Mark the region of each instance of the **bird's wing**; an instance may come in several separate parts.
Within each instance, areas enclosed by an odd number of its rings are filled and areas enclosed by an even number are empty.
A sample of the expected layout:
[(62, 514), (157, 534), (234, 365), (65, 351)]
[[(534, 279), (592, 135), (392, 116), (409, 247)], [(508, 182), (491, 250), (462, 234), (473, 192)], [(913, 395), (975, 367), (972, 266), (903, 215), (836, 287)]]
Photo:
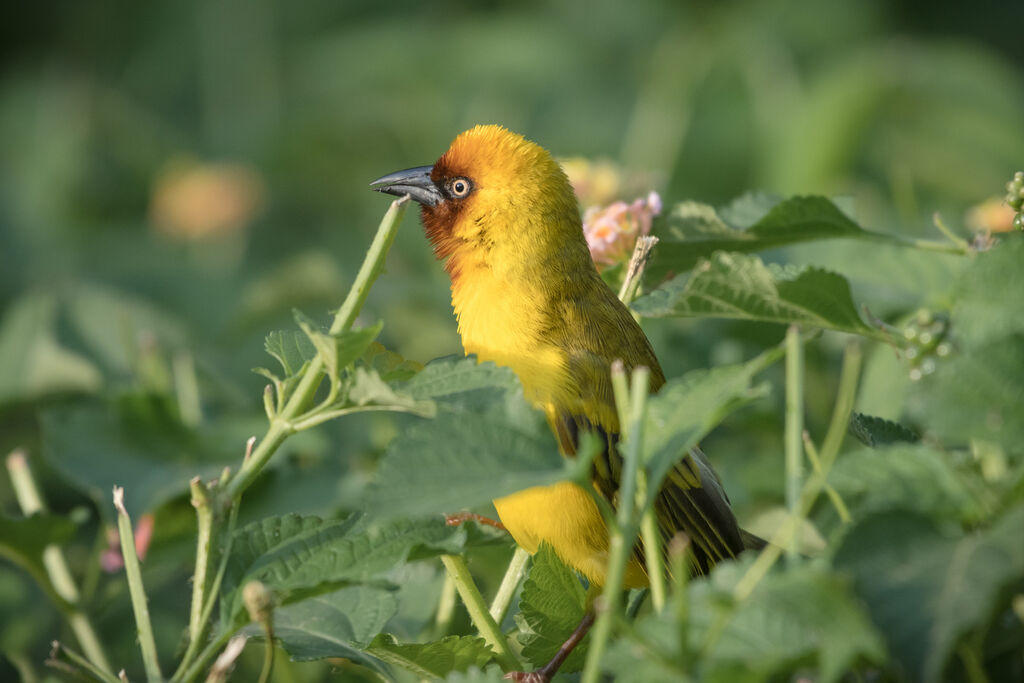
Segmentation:
[[(703, 453), (697, 447), (684, 455), (669, 472), (658, 493), (654, 506), (664, 546), (680, 531), (690, 539), (695, 572), (705, 573), (719, 560), (736, 556), (744, 549), (744, 541), (724, 490)], [(552, 425), (564, 452), (570, 455), (575, 453), (582, 431), (596, 432), (604, 441), (604, 449), (594, 460), (594, 486), (613, 506), (617, 505), (622, 459), (617, 449), (619, 435), (607, 364), (597, 355), (586, 352), (575, 352), (570, 360), (571, 375), (577, 383), (578, 394), (554, 405), (551, 413)]]

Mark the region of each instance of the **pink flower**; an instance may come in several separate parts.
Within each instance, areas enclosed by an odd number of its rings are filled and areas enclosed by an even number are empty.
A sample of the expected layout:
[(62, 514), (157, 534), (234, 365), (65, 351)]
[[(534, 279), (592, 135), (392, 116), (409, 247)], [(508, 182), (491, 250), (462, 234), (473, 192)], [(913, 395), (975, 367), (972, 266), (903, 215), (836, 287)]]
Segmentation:
[(655, 192), (650, 192), (646, 198), (639, 198), (629, 204), (619, 200), (603, 208), (594, 206), (587, 209), (583, 218), (583, 229), (593, 260), (599, 267), (613, 265), (627, 260), (632, 252), (638, 236), (649, 234), (654, 216), (659, 215), (662, 209), (661, 197)]

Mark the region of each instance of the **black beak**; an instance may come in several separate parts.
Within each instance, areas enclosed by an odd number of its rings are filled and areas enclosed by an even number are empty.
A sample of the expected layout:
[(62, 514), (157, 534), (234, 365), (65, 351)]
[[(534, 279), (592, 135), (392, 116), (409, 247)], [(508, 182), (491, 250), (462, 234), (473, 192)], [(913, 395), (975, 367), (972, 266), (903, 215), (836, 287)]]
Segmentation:
[(432, 166), (421, 166), (391, 173), (380, 178), (370, 183), (371, 188), (379, 192), (400, 196), (409, 195), (414, 200), (426, 206), (435, 206), (445, 198), (430, 176)]

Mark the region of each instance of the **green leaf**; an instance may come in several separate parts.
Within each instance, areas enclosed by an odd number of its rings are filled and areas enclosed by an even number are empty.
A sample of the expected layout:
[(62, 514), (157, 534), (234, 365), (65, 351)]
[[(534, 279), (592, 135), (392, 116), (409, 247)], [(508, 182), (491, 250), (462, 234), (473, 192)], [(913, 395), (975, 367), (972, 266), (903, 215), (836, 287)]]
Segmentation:
[(504, 683), (504, 675), (500, 668), (495, 665), (492, 665), (482, 670), (474, 666), (469, 667), (465, 672), (456, 671), (449, 674), (445, 679), (448, 683)]
[(430, 362), (424, 369), (401, 388), (417, 398), (439, 398), (480, 389), (494, 388), (512, 390), (519, 386), (519, 380), (510, 368), (498, 366), (491, 362), (478, 363), (475, 356), (462, 357), (452, 356)]
[(0, 554), (21, 566), (45, 587), (50, 587), (50, 582), (42, 558), (43, 551), (49, 544), (62, 544), (71, 539), (75, 530), (75, 524), (67, 518), (45, 513), (37, 513), (28, 517), (16, 518), (0, 515)]
[(804, 662), (815, 666), (822, 682), (836, 681), (861, 658), (877, 663), (885, 661), (885, 648), (865, 611), (842, 580), (819, 569), (806, 566), (766, 576), (746, 601), (730, 608), (731, 591), (747, 567), (734, 563), (726, 563), (717, 569), (711, 582), (694, 582), (691, 592), (693, 622), (690, 627), (693, 645), (697, 646), (714, 619), (728, 610), (722, 635), (709, 654), (708, 680), (729, 681), (734, 670), (743, 669), (761, 672), (765, 676), (783, 672), (796, 673)]
[(348, 401), (357, 406), (377, 405), (406, 410), (426, 417), (435, 414), (435, 407), (432, 401), (426, 400), (420, 400), (404, 390), (397, 390), (381, 378), (376, 371), (358, 365), (353, 372), (353, 380), (348, 392)]
[(508, 376), (491, 365), (468, 365), (465, 360), (456, 362), (452, 378), (434, 375), (430, 365), (405, 387), (416, 396), (436, 396), (447, 393), (446, 399), (439, 403), (436, 418), (415, 422), (393, 441), (381, 462), (364, 501), (369, 510), (384, 516), (414, 516), (458, 511), (531, 486), (549, 484), (571, 476), (543, 415), (525, 400), (517, 381), (514, 389), (507, 389)]
[(1019, 452), (1024, 441), (1024, 337), (1015, 336), (966, 349), (956, 349), (950, 357), (935, 359), (935, 371), (912, 385), (911, 395), (908, 401), (908, 413), (934, 438), (954, 446), (966, 445), (970, 440), (983, 440), (1001, 444), (1010, 452)]
[(853, 436), (864, 445), (875, 448), (901, 442), (915, 443), (921, 438), (908, 428), (898, 423), (881, 418), (853, 412), (850, 417), (848, 428), (848, 433)]
[(381, 633), (365, 651), (385, 662), (408, 670), (419, 676), (429, 678), (442, 678), (454, 671), (466, 671), (471, 667), (482, 668), (492, 659), (493, 653), (483, 638), (468, 636), (451, 636), (427, 644), (400, 644), (393, 635)]
[(885, 662), (884, 645), (865, 612), (842, 579), (807, 565), (765, 576), (746, 600), (737, 604), (732, 594), (736, 584), (749, 568), (753, 558), (719, 564), (707, 580), (692, 581), (688, 586), (689, 618), (686, 652), (682, 652), (679, 626), (671, 610), (643, 616), (635, 623), (633, 637), (616, 642), (604, 660), (605, 667), (625, 680), (682, 681), (689, 672), (695, 680), (717, 683), (760, 682), (767, 680), (790, 680), (812, 668), (817, 672), (812, 678), (825, 682), (837, 681), (862, 659), (877, 663)]
[(873, 234), (862, 229), (838, 209), (832, 201), (820, 196), (793, 197), (774, 204), (772, 198), (762, 195), (739, 200), (721, 213), (733, 223), (729, 223), (710, 206), (693, 202), (683, 202), (673, 207), (656, 233), (660, 239), (647, 270), (647, 281), (658, 282), (669, 274), (687, 271), (717, 251), (726, 251), (748, 253), (805, 241), (833, 238), (872, 238)]
[(58, 306), (56, 297), (47, 293), (37, 291), (26, 293), (9, 305), (0, 323), (0, 403), (34, 400), (50, 394), (69, 392), (95, 392), (102, 385), (102, 377), (98, 369), (84, 357), (61, 346), (56, 336)]
[(368, 526), (360, 515), (353, 515), (345, 519), (323, 519), (313, 516), (285, 515), (255, 522), (236, 532), (222, 590), (222, 623), (235, 624), (245, 613), (240, 591), (245, 583), (255, 579), (265, 584), (283, 605), (336, 589), (347, 584), (369, 581), (409, 558), (420, 558), (461, 551), (468, 543), (488, 539), (473, 525), (447, 527), (442, 519), (411, 521), (398, 520), (375, 526)]
[(851, 333), (889, 341), (889, 335), (864, 323), (853, 301), (848, 283), (842, 276), (832, 272), (814, 268), (779, 267), (765, 264), (756, 256), (719, 252), (699, 264), (689, 278), (676, 278), (635, 301), (632, 306), (641, 315), (647, 317), (718, 317), (802, 325)]
[(375, 371), (385, 382), (396, 382), (409, 380), (423, 369), (423, 365), (415, 361), (406, 359), (397, 353), (388, 349), (379, 342), (374, 341), (370, 343), (361, 358), (362, 363), (366, 365), (368, 369)]
[[(586, 592), (575, 572), (565, 565), (549, 545), (543, 544), (533, 557), (529, 575), (524, 583), (519, 605), (520, 611), (515, 618), (519, 631), (517, 636), (522, 644), (522, 654), (533, 666), (540, 667), (548, 663), (566, 640), (579, 625), (586, 612)], [(564, 672), (579, 671), (582, 667), (589, 642), (589, 634), (573, 651), (560, 670)]]
[(897, 444), (883, 449), (862, 449), (844, 454), (839, 458), (829, 475), (829, 481), (847, 504), (856, 517), (863, 517), (872, 512), (899, 509), (926, 514), (935, 519), (948, 519), (970, 523), (980, 521), (993, 511), (996, 503), (994, 493), (977, 472), (955, 464), (951, 455), (924, 445)]
[(1002, 237), (1000, 243), (987, 252), (979, 253), (969, 267), (964, 270), (957, 284), (951, 317), (957, 337), (972, 346), (982, 344), (1012, 335), (1024, 335), (1024, 298), (1017, 295), (1024, 290), (1024, 235), (1010, 233)]
[(327, 377), (338, 377), (341, 370), (349, 365), (362, 355), (379, 334), (383, 326), (382, 321), (373, 326), (351, 330), (337, 334), (320, 331), (316, 323), (296, 309), (294, 315), (297, 323), (305, 335), (315, 348), (323, 363)]
[[(643, 458), (649, 473), (650, 489), (649, 500), (653, 499), (662, 480), (668, 471), (709, 432), (728, 415), (743, 405), (766, 394), (767, 386), (751, 388), (753, 377), (782, 357), (782, 350), (777, 347), (745, 363), (689, 372), (681, 377), (670, 381), (655, 395), (649, 398), (643, 440)], [(706, 463), (698, 459), (694, 462), (700, 467), (707, 467)], [(712, 485), (718, 481), (712, 474), (707, 483)]]
[(287, 378), (294, 375), (309, 361), (315, 356), (317, 351), (311, 340), (303, 333), (299, 331), (288, 330), (271, 332), (265, 339), (264, 347), (266, 352), (278, 360)]
[[(276, 609), (274, 613), (274, 636), (295, 661), (305, 661), (331, 657), (354, 660), (386, 676), (387, 672), (376, 659), (363, 653), (362, 649), (374, 639), (397, 610), (397, 601), (392, 591), (372, 586), (355, 585)], [(261, 635), (262, 628), (252, 624), (243, 631), (253, 636)]]
[(240, 434), (229, 450), (224, 448), (218, 434), (193, 430), (181, 422), (176, 405), (169, 397), (129, 393), (108, 404), (91, 403), (77, 408), (58, 408), (44, 412), (41, 419), (45, 458), (64, 476), (91, 496), (104, 515), (114, 512), (109, 497), (114, 484), (125, 487), (125, 503), (133, 519), (188, 491), (188, 480), (197, 475), (205, 479), (215, 478), (226, 464), (234, 464), (245, 438)]
[(919, 516), (895, 513), (875, 516), (860, 522), (845, 536), (834, 560), (836, 566), (852, 575), (857, 593), (867, 606), (873, 620), (886, 638), (891, 651), (912, 680), (940, 680), (958, 643), (970, 635), (982, 636), (991, 622), (1008, 604), (1006, 590), (1024, 580), (1024, 545), (1021, 541), (1021, 531), (1024, 527), (1024, 506), (1018, 506), (1005, 515), (989, 529), (957, 537), (944, 536), (930, 520)]
[(70, 325), (92, 354), (108, 372), (129, 375), (136, 374), (142, 345), (156, 343), (173, 351), (187, 348), (189, 340), (185, 323), (149, 302), (132, 294), (92, 283), (79, 283), (62, 295)]

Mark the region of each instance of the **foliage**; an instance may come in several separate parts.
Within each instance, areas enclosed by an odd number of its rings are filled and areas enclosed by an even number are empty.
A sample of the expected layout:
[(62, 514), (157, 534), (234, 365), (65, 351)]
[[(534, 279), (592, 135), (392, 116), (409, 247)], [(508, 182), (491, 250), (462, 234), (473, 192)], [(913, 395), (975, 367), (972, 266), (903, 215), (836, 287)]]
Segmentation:
[[(630, 596), (635, 612), (612, 607), (607, 639), (594, 630), (566, 663), (558, 681), (599, 674), (654, 681), (1022, 680), (1024, 557), (1024, 329), (1023, 237), (979, 209), (1001, 190), (1024, 156), (1024, 80), (1017, 36), (1022, 9), (1000, 7), (1000, 21), (942, 10), (898, 18), (868, 3), (746, 3), (702, 7), (660, 2), (580, 9), (570, 4), (356, 7), (257, 0), (190, 7), (45, 6), (13, 8), (0, 98), (0, 446), (27, 454), (28, 468), (0, 481), (0, 680), (109, 680), (123, 666), (131, 680), (143, 680), (154, 662), (138, 648), (152, 638), (165, 677), (199, 681), (236, 633), (249, 638), (230, 680), (257, 680), (269, 627), (281, 680), (500, 681), (509, 660), (492, 645), (495, 632), (524, 670), (546, 662), (598, 596), (546, 546), (509, 577), (510, 539), (487, 524), (445, 525), (443, 514), (466, 510), (493, 517), (490, 499), (524, 487), (587, 478), (589, 450), (562, 460), (543, 415), (529, 405), (513, 372), (460, 355), (444, 277), (411, 219), (395, 237), (396, 214), (357, 275), (380, 200), (365, 182), (391, 169), (430, 162), (459, 128), (497, 120), (561, 153), (616, 158), (590, 164), (609, 201), (658, 190), (668, 201), (652, 232), (660, 238), (633, 307), (670, 378), (638, 420), (638, 522), (656, 485), (683, 452), (700, 442), (741, 520), (774, 543), (691, 580), (674, 573), (662, 598)], [(496, 596), (494, 629), (465, 610), (437, 556), (464, 555), (482, 600)], [(802, 331), (804, 409), (786, 408), (779, 338), (791, 323)], [(783, 423), (801, 411), (807, 433), (804, 473), (785, 472)], [(836, 388), (842, 347), (863, 347), (867, 363), (856, 387)], [(126, 577), (116, 524), (133, 521), (142, 577)], [(774, 562), (795, 528), (819, 542), (806, 556)], [(273, 605), (265, 622), (245, 599), (257, 580)], [(1021, 179), (1013, 177), (1005, 201), (1020, 218)], [(786, 478), (802, 485), (800, 502), (783, 507)], [(125, 513), (110, 505), (114, 485), (125, 487)], [(38, 490), (36, 508), (24, 500), (26, 472)], [(148, 599), (149, 623), (135, 623), (141, 594)]]

